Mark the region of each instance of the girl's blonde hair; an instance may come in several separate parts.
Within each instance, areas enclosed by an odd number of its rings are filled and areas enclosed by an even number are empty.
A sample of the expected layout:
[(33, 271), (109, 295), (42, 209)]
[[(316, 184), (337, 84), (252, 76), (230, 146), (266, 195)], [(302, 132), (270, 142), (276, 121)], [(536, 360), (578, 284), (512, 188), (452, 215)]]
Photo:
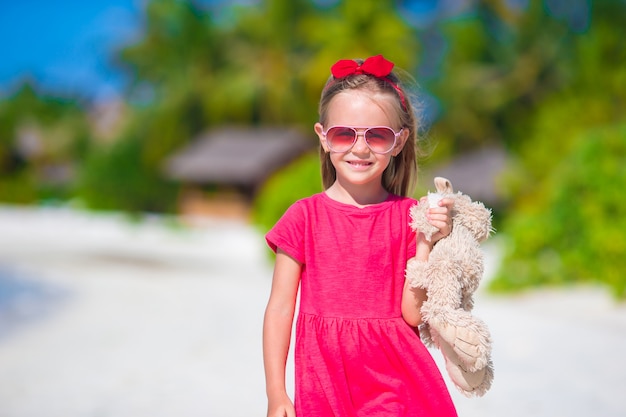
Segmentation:
[[(418, 119), (406, 90), (400, 82), (396, 72), (392, 71), (386, 78), (380, 78), (367, 74), (355, 74), (337, 79), (331, 75), (327, 81), (321, 95), (318, 112), (320, 123), (325, 126), (328, 119), (328, 111), (330, 103), (337, 94), (349, 90), (356, 90), (369, 91), (374, 94), (379, 93), (384, 93), (394, 97), (392, 105), (402, 127), (410, 133), (400, 153), (392, 158), (382, 177), (382, 186), (390, 193), (402, 196), (409, 196), (414, 190), (417, 180), (417, 157), (421, 152), (418, 146)], [(336, 171), (331, 162), (330, 154), (325, 152), (321, 144), (319, 150), (323, 188), (327, 189), (336, 181)], [(356, 59), (357, 64), (361, 65), (364, 60)]]

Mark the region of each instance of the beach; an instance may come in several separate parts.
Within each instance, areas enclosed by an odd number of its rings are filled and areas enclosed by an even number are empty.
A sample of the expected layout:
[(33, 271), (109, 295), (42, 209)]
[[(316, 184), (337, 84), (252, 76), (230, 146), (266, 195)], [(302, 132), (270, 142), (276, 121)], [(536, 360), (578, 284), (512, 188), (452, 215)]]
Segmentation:
[[(263, 313), (271, 285), (272, 261), (261, 232), (241, 220), (205, 219), (186, 226), (177, 219), (155, 216), (136, 222), (116, 213), (96, 214), (65, 208), (39, 208), (0, 206), (0, 417), (154, 417), (177, 416), (240, 417), (265, 416), (266, 410), (261, 344)], [(493, 336), (494, 386), (483, 398), (465, 398), (450, 384), (450, 389), (460, 417), (543, 417), (626, 417), (626, 404), (621, 397), (626, 393), (626, 304), (617, 304), (603, 288), (585, 287), (536, 290), (514, 295), (496, 296), (486, 293), (483, 286), (476, 297), (475, 314), (486, 322)], [(500, 254), (498, 238), (485, 242), (486, 264), (485, 281), (496, 270)], [(439, 351), (430, 351), (443, 370)], [(291, 359), (288, 382), (293, 383)]]

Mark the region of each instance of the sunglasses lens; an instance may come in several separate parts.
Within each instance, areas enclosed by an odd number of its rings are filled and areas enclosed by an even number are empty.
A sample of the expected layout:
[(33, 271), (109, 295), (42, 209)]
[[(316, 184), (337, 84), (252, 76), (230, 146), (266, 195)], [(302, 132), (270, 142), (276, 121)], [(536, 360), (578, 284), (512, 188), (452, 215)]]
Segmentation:
[(390, 151), (393, 147), (395, 143), (395, 134), (390, 128), (382, 127), (368, 129), (366, 133), (366, 139), (367, 143), (372, 151), (376, 153), (386, 153)]
[(355, 141), (355, 131), (348, 127), (332, 127), (326, 134), (326, 140), (329, 146), (333, 151), (338, 152), (344, 152), (350, 149), (353, 145)]

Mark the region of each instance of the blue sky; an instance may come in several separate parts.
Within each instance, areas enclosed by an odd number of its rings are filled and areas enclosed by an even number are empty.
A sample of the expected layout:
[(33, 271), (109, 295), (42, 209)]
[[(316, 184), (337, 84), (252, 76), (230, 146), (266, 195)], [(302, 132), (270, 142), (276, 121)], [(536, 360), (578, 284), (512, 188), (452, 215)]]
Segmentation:
[[(25, 78), (34, 79), (37, 85), (47, 91), (74, 94), (93, 99), (104, 99), (115, 96), (124, 84), (123, 73), (114, 67), (110, 61), (116, 47), (133, 42), (140, 33), (141, 10), (145, 0), (0, 0), (0, 59), (0, 97), (9, 93)], [(438, 14), (442, 9), (454, 11), (468, 4), (471, 0), (406, 0), (403, 12), (415, 24)], [(233, 0), (201, 0), (205, 3), (220, 4), (232, 4)], [(333, 3), (339, 0), (314, 0), (320, 3)], [(234, 0), (240, 3), (254, 3), (255, 0)], [(507, 0), (511, 2), (524, 2), (524, 0)]]
[(104, 98), (115, 94), (123, 82), (121, 74), (110, 65), (111, 52), (116, 47), (132, 40), (138, 34), (141, 0), (0, 0), (0, 50), (0, 94), (5, 94), (24, 78), (29, 77), (36, 80), (37, 84), (51, 90), (71, 93), (75, 92), (95, 98)]

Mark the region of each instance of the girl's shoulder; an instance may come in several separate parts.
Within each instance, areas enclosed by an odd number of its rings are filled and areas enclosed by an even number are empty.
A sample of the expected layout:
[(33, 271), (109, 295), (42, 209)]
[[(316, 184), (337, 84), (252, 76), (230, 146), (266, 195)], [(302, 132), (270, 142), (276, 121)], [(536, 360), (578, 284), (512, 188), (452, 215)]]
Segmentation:
[(420, 203), (415, 198), (402, 196), (391, 194), (387, 200), (387, 203), (395, 208), (396, 210), (407, 211), (413, 206)]
[(324, 197), (324, 193), (320, 192), (297, 200), (293, 202), (287, 211), (300, 210), (305, 210), (308, 208), (322, 204)]
[(419, 203), (420, 202), (416, 199), (412, 197), (401, 196), (393, 194), (391, 194), (388, 199), (389, 200), (393, 201), (397, 204), (411, 206)]
[(296, 221), (300, 222), (308, 218), (308, 214), (313, 211), (322, 204), (323, 197), (321, 192), (310, 196), (299, 199), (294, 202), (286, 209), (281, 218), (281, 220), (286, 221)]

